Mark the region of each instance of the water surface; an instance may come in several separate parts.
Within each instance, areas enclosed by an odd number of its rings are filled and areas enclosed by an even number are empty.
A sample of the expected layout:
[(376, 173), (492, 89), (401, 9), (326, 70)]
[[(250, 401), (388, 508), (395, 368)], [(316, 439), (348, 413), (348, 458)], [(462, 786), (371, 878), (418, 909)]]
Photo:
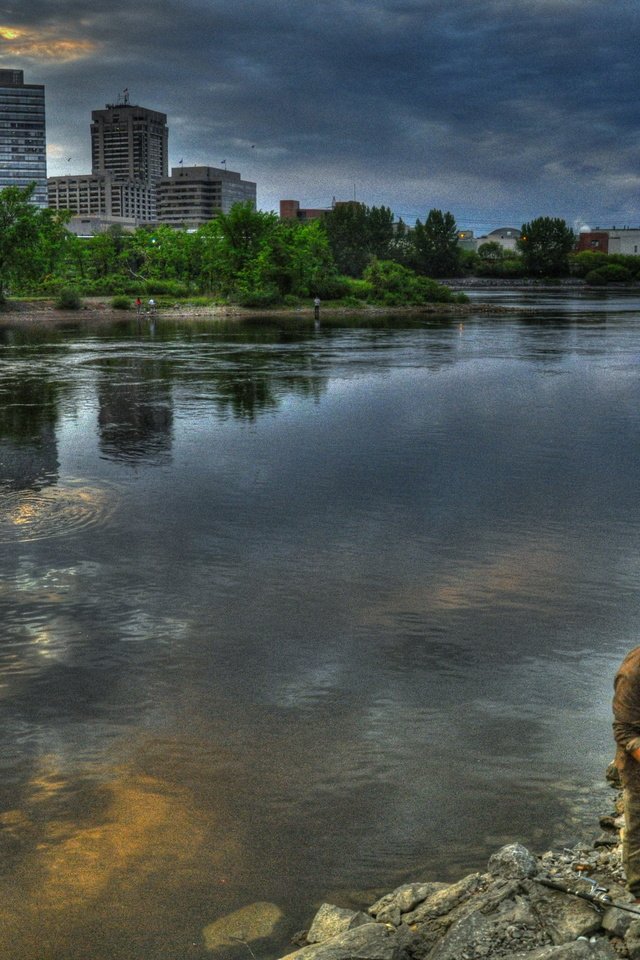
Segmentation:
[[(496, 846), (517, 838), (538, 850), (596, 832), (595, 818), (611, 801), (601, 775), (610, 755), (610, 693), (614, 666), (638, 640), (640, 555), (640, 326), (640, 299), (618, 295), (575, 298), (525, 295), (526, 313), (423, 321), (404, 329), (278, 329), (270, 323), (223, 329), (158, 320), (152, 328), (126, 323), (96, 332), (81, 326), (50, 332), (4, 329), (0, 349), (1, 566), (0, 713), (1, 954), (25, 960), (209, 957), (203, 931), (212, 922), (256, 901), (276, 904), (284, 916), (270, 938), (252, 946), (262, 960), (282, 954), (322, 898), (357, 904), (407, 878), (453, 879), (482, 865)], [(247, 956), (240, 943), (220, 948), (218, 957)]]

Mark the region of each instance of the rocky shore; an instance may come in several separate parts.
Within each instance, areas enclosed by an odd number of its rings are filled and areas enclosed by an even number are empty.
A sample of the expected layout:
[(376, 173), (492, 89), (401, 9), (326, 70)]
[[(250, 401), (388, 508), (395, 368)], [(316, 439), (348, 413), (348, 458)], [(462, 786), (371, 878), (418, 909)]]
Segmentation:
[(631, 904), (632, 898), (625, 888), (621, 862), (622, 796), (618, 790), (610, 808), (600, 819), (601, 834), (596, 840), (558, 851), (550, 850), (537, 857), (518, 842), (502, 847), (491, 856), (484, 871), (469, 874), (453, 884), (429, 881), (403, 884), (361, 912), (326, 903), (320, 907), (308, 930), (294, 939), (299, 948), (286, 956), (286, 960), (494, 960), (614, 960), (618, 958), (640, 960), (640, 916), (603, 902), (593, 903), (572, 894), (547, 887), (540, 880), (549, 880), (570, 886), (572, 890), (589, 893), (597, 883), (613, 901)]

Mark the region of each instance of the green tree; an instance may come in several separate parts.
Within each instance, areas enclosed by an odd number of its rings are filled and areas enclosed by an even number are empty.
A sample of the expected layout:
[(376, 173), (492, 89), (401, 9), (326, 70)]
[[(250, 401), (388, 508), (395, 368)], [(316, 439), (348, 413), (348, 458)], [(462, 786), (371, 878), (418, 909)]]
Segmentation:
[(25, 188), (9, 187), (0, 192), (0, 299), (4, 294), (4, 290), (10, 276), (19, 282), (23, 271), (38, 243), (45, 211), (34, 205), (31, 201), (35, 188), (35, 183)]
[(526, 273), (533, 276), (547, 276), (551, 277), (567, 275), (569, 271), (569, 256), (575, 245), (575, 235), (562, 218), (540, 217), (522, 225), (521, 236), (516, 243), (521, 253)]
[(413, 241), (412, 265), (418, 273), (432, 277), (447, 277), (456, 276), (460, 271), (461, 261), (457, 227), (453, 214), (436, 209), (431, 209), (424, 224), (417, 220), (411, 236)]
[(393, 214), (389, 207), (370, 207), (354, 201), (338, 204), (323, 220), (337, 269), (340, 273), (355, 277), (361, 277), (364, 270), (373, 257), (384, 259), (389, 258), (393, 251), (394, 233)]

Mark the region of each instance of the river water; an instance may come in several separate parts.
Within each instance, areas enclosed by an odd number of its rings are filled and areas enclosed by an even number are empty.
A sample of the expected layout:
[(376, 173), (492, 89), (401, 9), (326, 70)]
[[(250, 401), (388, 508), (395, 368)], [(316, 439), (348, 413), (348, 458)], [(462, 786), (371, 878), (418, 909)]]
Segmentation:
[(251, 945), (260, 960), (280, 955), (323, 899), (359, 906), (405, 879), (453, 879), (482, 866), (496, 846), (518, 839), (537, 851), (597, 834), (597, 816), (612, 804), (602, 773), (611, 756), (610, 705), (612, 676), (622, 655), (637, 642), (640, 619), (640, 297), (482, 291), (471, 296), (524, 310), (369, 329), (262, 325), (228, 327), (125, 321), (113, 327), (11, 328), (0, 331), (1, 603), (0, 683), (0, 955), (17, 960), (149, 960), (248, 956), (245, 943), (218, 947), (208, 925), (252, 903), (274, 904), (283, 917), (270, 936)]

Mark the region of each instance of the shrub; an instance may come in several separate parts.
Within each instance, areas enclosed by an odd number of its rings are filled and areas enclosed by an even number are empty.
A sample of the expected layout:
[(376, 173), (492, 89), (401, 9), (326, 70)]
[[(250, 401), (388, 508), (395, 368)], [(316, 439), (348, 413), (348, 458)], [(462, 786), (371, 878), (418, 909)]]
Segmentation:
[(251, 307), (262, 307), (273, 306), (281, 301), (281, 296), (276, 284), (268, 283), (261, 287), (255, 287), (239, 283), (236, 294), (233, 298), (240, 306)]
[(591, 285), (605, 285), (609, 283), (622, 283), (632, 281), (632, 275), (629, 269), (618, 264), (611, 263), (590, 271), (585, 278), (586, 282)]
[(354, 300), (357, 302), (370, 299), (373, 294), (373, 288), (371, 284), (365, 280), (357, 279), (345, 276), (340, 278), (344, 287), (344, 292), (343, 296), (348, 300)]
[(75, 310), (81, 309), (82, 301), (79, 293), (76, 289), (67, 287), (60, 290), (55, 303), (56, 308), (60, 309)]
[(127, 310), (130, 308), (131, 302), (129, 297), (124, 295), (117, 295), (112, 298), (111, 303), (111, 307), (114, 309), (123, 310)]
[(176, 280), (150, 279), (144, 283), (144, 293), (151, 296), (155, 296), (162, 295), (179, 298), (183, 298), (189, 296), (189, 286), (185, 283)]

